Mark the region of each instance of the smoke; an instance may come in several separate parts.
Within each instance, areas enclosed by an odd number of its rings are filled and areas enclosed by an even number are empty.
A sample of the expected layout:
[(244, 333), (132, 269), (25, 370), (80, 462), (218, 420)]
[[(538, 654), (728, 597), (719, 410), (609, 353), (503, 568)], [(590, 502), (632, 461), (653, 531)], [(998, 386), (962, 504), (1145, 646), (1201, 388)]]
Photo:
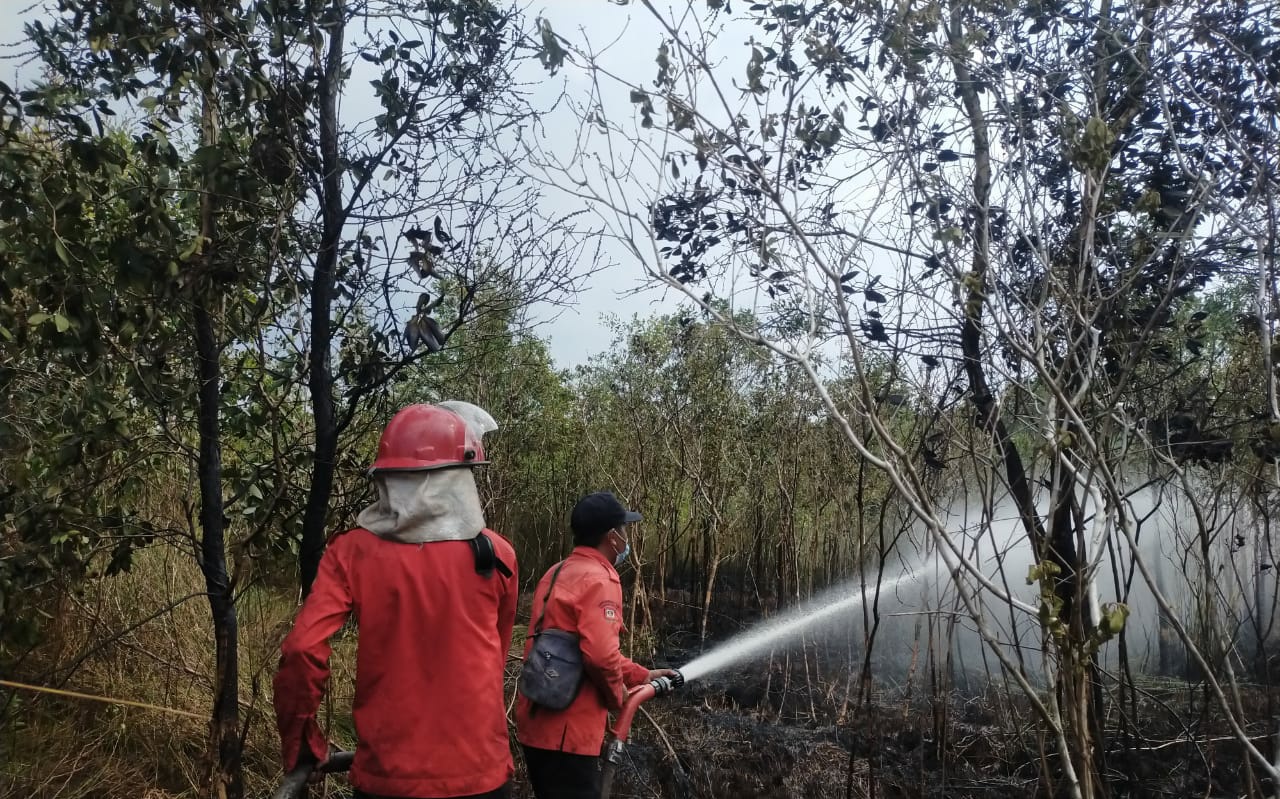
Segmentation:
[[(1094, 507), (1087, 497), (1081, 510), (1087, 532), (1084, 553), (1092, 579), (1087, 599), (1095, 622), (1112, 603), (1123, 603), (1129, 610), (1122, 634), (1100, 644), (1099, 662), (1103, 669), (1137, 674), (1189, 676), (1187, 653), (1171, 622), (1175, 617), (1209, 659), (1262, 654), (1276, 636), (1277, 588), (1268, 527), (1238, 498), (1205, 491), (1193, 500), (1175, 484), (1161, 484), (1134, 490), (1126, 499), (1124, 510), (1133, 545), (1120, 529), (1116, 508)], [(959, 687), (979, 691), (985, 681), (1000, 679), (1002, 666), (993, 653), (993, 644), (1034, 683), (1045, 684), (1053, 667), (1053, 651), (1046, 651), (1038, 616), (1012, 606), (969, 576), (960, 577), (977, 603), (990, 640), (986, 642), (960, 598), (945, 560), (927, 544), (922, 531), (914, 529), (901, 539), (896, 555), (881, 572), (869, 572), (716, 647), (681, 669), (690, 682), (741, 662), (758, 659), (802, 637), (848, 647), (851, 668), (857, 667), (871, 641), (871, 664), (877, 680), (898, 680), (927, 660), (945, 667)], [(945, 520), (967, 560), (1000, 591), (1034, 609), (1041, 605), (1040, 586), (1028, 583), (1028, 575), (1039, 561), (1012, 502), (957, 501)], [(1173, 616), (1164, 614), (1135, 562), (1141, 557)], [(1039, 509), (1044, 519), (1047, 496)]]
[[(1100, 644), (1099, 661), (1104, 669), (1151, 675), (1186, 675), (1187, 653), (1171, 622), (1175, 617), (1208, 655), (1255, 654), (1273, 637), (1277, 587), (1271, 562), (1269, 536), (1263, 534), (1253, 514), (1236, 499), (1206, 491), (1194, 501), (1177, 486), (1163, 484), (1136, 489), (1127, 496), (1124, 510), (1133, 541), (1122, 532), (1115, 509), (1099, 508), (1087, 497), (1081, 510), (1089, 536), (1083, 551), (1092, 578), (1087, 600), (1095, 623), (1112, 603), (1122, 603), (1129, 610), (1122, 634)], [(874, 651), (876, 664), (891, 674), (908, 649), (929, 651), (938, 661), (949, 660), (954, 674), (965, 678), (999, 673), (999, 665), (958, 596), (956, 587), (941, 558), (925, 550), (913, 568), (917, 579), (881, 603), (885, 615)], [(1010, 499), (993, 504), (963, 503), (946, 520), (972, 563), (992, 582), (1014, 598), (1034, 607), (1041, 606), (1040, 585), (1029, 584), (1028, 576), (1039, 560)], [(985, 625), (1003, 653), (1034, 681), (1044, 683), (1049, 667), (1039, 618), (1016, 609), (968, 579), (966, 583), (976, 594)], [(1172, 615), (1161, 612), (1155, 593), (1136, 565), (1141, 557)], [(1043, 498), (1039, 510), (1043, 519), (1048, 499)]]

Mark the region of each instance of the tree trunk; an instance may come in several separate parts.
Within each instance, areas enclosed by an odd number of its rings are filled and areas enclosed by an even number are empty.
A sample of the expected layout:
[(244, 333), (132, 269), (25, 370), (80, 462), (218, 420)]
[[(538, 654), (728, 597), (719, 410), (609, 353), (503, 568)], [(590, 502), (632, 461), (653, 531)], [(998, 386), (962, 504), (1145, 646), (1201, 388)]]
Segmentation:
[(702, 614), (700, 630), (700, 643), (704, 648), (707, 640), (709, 618), (714, 597), (715, 584), (720, 563), (721, 553), (719, 538), (716, 533), (715, 525), (707, 521), (704, 531), (708, 547), (707, 556), (705, 589), (702, 604)]
[[(217, 195), (207, 173), (201, 201), (201, 227), (204, 279), (197, 282), (192, 296), (194, 337), (197, 358), (198, 412), (198, 459), (197, 472), (200, 495), (200, 563), (208, 594), (215, 638), (215, 695), (210, 727), (210, 748), (214, 756), (208, 794), (215, 799), (239, 799), (244, 795), (238, 722), (238, 624), (232, 584), (227, 567), (224, 511), (221, 481), (220, 405), (221, 401), (220, 366), (221, 349), (211, 308), (217, 289), (207, 279), (218, 270), (210, 267), (218, 252), (215, 200)], [(218, 142), (218, 117), (211, 86), (206, 88), (202, 108), (202, 142), (208, 147)], [(214, 30), (206, 11), (206, 30)]]
[(322, 231), (320, 247), (312, 277), (310, 319), (309, 382), (315, 428), (315, 446), (312, 459), (312, 473), (303, 520), (299, 556), (301, 591), (306, 597), (316, 576), (326, 540), (329, 498), (332, 490), (339, 431), (336, 417), (331, 364), (332, 328), (331, 320), (337, 262), (346, 217), (343, 194), (343, 169), (339, 155), (337, 102), (342, 83), (345, 18), (345, 0), (333, 0), (333, 23), (328, 28), (329, 44), (322, 75), (319, 110), (319, 134), (322, 169)]
[(209, 599), (215, 638), (215, 700), (210, 726), (212, 751), (216, 754), (209, 795), (215, 799), (240, 799), (243, 795), (240, 743), (238, 731), (238, 619), (226, 560), (224, 515), (221, 487), (219, 348), (217, 344), (213, 319), (203, 300), (197, 298), (194, 313), (199, 389), (198, 397), (199, 439), (198, 479), (201, 499), (201, 566)]
[(1102, 782), (1096, 768), (1093, 712), (1096, 708), (1089, 689), (1080, 683), (1089, 679), (1087, 664), (1080, 662), (1078, 642), (1082, 641), (1078, 610), (1074, 526), (1071, 517), (1075, 488), (1073, 474), (1057, 472), (1060, 505), (1052, 510), (1055, 541), (1047, 541), (1045, 527), (1036, 508), (1024, 462), (1000, 414), (999, 407), (987, 381), (982, 359), (983, 311), (989, 286), (990, 240), (991, 145), (984, 112), (971, 71), (962, 54), (964, 33), (960, 5), (952, 6), (947, 35), (957, 50), (951, 59), (957, 86), (973, 139), (974, 158), (973, 193), (973, 256), (960, 332), (963, 363), (978, 424), (995, 445), (1003, 464), (1008, 487), (1037, 557), (1052, 559), (1062, 568), (1055, 588), (1063, 604), (1062, 621), (1069, 626), (1068, 640), (1059, 642), (1060, 662), (1066, 674), (1058, 686), (1063, 708), (1062, 718), (1078, 781), (1072, 794), (1089, 799)]

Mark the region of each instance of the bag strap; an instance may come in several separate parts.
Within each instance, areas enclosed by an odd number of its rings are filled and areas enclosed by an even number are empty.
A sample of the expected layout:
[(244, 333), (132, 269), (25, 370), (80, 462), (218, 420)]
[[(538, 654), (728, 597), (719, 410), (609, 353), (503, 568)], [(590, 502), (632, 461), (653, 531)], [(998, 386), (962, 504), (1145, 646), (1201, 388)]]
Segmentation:
[(535, 636), (541, 634), (546, 611), (550, 598), (553, 589), (560, 572), (564, 567), (567, 562), (567, 558), (560, 562), (552, 576), (547, 592), (544, 598), (544, 603), (533, 631)]
[(474, 555), (476, 572), (486, 578), (490, 576), (495, 569), (506, 578), (513, 577), (513, 572), (497, 555), (492, 540), (482, 531), (475, 538), (468, 540)]

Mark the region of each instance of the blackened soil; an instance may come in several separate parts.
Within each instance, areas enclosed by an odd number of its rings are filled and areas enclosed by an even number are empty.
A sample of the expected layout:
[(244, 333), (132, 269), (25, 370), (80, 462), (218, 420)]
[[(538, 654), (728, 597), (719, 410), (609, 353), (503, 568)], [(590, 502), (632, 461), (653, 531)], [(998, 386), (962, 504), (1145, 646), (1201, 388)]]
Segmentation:
[(954, 745), (958, 754), (940, 758), (938, 742), (898, 708), (863, 707), (860, 717), (839, 725), (777, 721), (751, 711), (712, 708), (708, 702), (678, 701), (650, 708), (650, 718), (637, 723), (628, 752), (628, 764), (619, 774), (615, 797), (697, 797), (701, 799), (780, 799), (784, 797), (975, 797), (1035, 795), (1036, 774), (1023, 774), (1015, 764), (1033, 762), (1026, 757), (1008, 758), (1008, 751), (995, 752), (996, 731), (973, 727), (967, 739)]
[[(830, 648), (814, 646), (776, 652), (759, 662), (741, 664), (646, 704), (637, 719), (612, 794), (616, 799), (776, 799), (787, 796), (820, 799), (1057, 799), (1068, 796), (1056, 746), (1023, 698), (1000, 689), (987, 675), (938, 677), (892, 675), (897, 687), (884, 685), (891, 677), (879, 674), (871, 700), (860, 702), (847, 649), (838, 644)], [(1115, 684), (1107, 684), (1105, 747), (1099, 752), (1105, 781), (1098, 794), (1113, 799), (1163, 799), (1193, 796), (1273, 795), (1273, 788), (1248, 759), (1202, 686), (1184, 680), (1146, 682), (1124, 702), (1118, 702)], [(1243, 686), (1242, 704), (1258, 712), (1246, 729), (1263, 755), (1274, 756), (1272, 710), (1280, 706), (1280, 692), (1260, 686)], [(683, 636), (667, 634), (653, 665), (679, 667), (698, 653), (678, 645), (696, 639), (691, 627)], [(517, 755), (516, 799), (532, 799)], [(712, 640), (728, 637), (737, 629), (713, 629)]]
[[(618, 773), (612, 796), (640, 799), (778, 799), (786, 797), (895, 799), (901, 797), (972, 799), (999, 797), (1050, 799), (1067, 796), (1056, 750), (1026, 709), (1010, 698), (952, 695), (944, 700), (880, 694), (867, 704), (844, 703), (842, 693), (813, 686), (778, 688), (780, 675), (765, 668), (752, 673), (738, 672), (649, 702), (635, 722), (624, 766)], [(1247, 795), (1250, 778), (1241, 747), (1226, 736), (1226, 726), (1201, 722), (1188, 741), (1184, 724), (1159, 716), (1154, 705), (1141, 711), (1139, 728), (1109, 729), (1106, 757), (1107, 793), (1116, 798)], [(516, 797), (529, 798), (526, 786), (519, 784)], [(1253, 784), (1265, 792), (1269, 785), (1261, 779)], [(1256, 743), (1269, 752), (1264, 733)], [(817, 715), (804, 716), (812, 708), (819, 708)]]

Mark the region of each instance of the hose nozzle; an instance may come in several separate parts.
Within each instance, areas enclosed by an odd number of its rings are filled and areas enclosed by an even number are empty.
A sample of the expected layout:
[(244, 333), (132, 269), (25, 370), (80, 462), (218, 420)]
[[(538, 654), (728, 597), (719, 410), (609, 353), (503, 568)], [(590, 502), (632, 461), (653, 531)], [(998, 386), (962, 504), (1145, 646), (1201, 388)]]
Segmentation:
[(676, 689), (684, 685), (685, 680), (682, 674), (677, 669), (673, 675), (655, 678), (651, 683), (654, 688), (654, 696), (664, 696), (672, 692)]

